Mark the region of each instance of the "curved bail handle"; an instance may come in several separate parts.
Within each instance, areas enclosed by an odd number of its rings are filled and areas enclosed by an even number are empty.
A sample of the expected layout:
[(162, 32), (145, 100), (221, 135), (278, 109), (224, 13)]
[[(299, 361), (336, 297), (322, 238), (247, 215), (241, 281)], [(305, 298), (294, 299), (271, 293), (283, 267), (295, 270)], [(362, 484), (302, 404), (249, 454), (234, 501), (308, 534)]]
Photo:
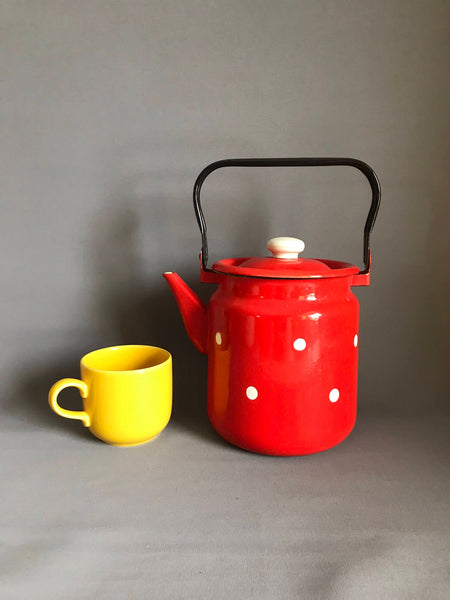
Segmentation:
[(321, 158), (253, 158), (227, 159), (213, 162), (201, 171), (194, 184), (193, 195), (194, 208), (202, 239), (201, 264), (203, 271), (213, 271), (207, 268), (208, 256), (207, 227), (200, 201), (200, 194), (201, 188), (207, 176), (217, 169), (225, 167), (293, 167), (342, 166), (351, 166), (362, 172), (369, 182), (372, 192), (372, 200), (364, 228), (363, 251), (364, 268), (359, 274), (369, 273), (371, 260), (369, 243), (370, 237), (379, 209), (381, 197), (381, 189), (377, 175), (369, 165), (357, 159), (349, 158), (319, 157)]

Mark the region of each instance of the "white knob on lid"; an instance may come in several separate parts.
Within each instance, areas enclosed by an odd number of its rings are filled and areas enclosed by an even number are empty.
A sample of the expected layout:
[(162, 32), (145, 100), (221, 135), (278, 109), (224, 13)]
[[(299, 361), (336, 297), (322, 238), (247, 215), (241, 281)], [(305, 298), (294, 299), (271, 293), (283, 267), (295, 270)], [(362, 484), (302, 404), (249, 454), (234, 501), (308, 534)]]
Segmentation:
[(303, 241), (299, 239), (291, 237), (278, 237), (268, 240), (267, 247), (275, 258), (286, 259), (297, 259), (299, 253), (303, 252), (305, 245)]

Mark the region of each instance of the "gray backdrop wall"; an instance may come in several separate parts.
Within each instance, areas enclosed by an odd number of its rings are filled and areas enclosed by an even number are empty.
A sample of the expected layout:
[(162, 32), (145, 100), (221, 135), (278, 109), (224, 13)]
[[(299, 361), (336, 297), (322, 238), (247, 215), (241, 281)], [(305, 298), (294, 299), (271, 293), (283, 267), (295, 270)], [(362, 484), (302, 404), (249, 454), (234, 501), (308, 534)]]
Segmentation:
[[(77, 376), (80, 355), (99, 346), (125, 342), (144, 342), (168, 347), (175, 359), (175, 419), (204, 410), (206, 361), (190, 344), (161, 272), (175, 269), (197, 290), (200, 238), (191, 203), (192, 186), (197, 174), (210, 161), (235, 156), (355, 156), (374, 166), (383, 188), (382, 208), (373, 235), (373, 284), (356, 292), (361, 304), (359, 404), (363, 408), (408, 412), (446, 409), (448, 395), (445, 358), (448, 354), (448, 207), (449, 3), (437, 1), (278, 1), (61, 2), (41, 1), (1, 2), (1, 217), (0, 376), (4, 406), (20, 428), (24, 418), (38, 427), (53, 417), (46, 406), (46, 389), (60, 376)], [(212, 257), (265, 253), (265, 240), (275, 235), (293, 235), (306, 241), (306, 255), (362, 262), (362, 227), (371, 195), (365, 179), (351, 169), (227, 171), (213, 175), (203, 189)]]

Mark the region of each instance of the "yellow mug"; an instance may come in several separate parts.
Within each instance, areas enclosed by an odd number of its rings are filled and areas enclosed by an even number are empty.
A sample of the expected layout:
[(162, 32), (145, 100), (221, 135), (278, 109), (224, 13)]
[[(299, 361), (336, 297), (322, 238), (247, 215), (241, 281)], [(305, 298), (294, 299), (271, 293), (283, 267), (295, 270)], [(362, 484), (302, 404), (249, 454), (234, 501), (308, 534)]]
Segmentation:
[[(96, 437), (109, 444), (117, 446), (131, 446), (148, 442), (157, 436), (166, 426), (170, 419), (172, 407), (172, 358), (169, 352), (157, 347), (142, 345), (126, 345), (99, 349), (85, 355), (81, 360), (81, 380), (69, 378), (60, 380), (51, 387), (49, 394), (49, 403), (54, 412), (63, 417), (80, 420)], [(73, 386), (78, 388), (83, 399), (83, 411), (75, 411), (64, 409), (57, 402), (58, 395), (64, 388)]]

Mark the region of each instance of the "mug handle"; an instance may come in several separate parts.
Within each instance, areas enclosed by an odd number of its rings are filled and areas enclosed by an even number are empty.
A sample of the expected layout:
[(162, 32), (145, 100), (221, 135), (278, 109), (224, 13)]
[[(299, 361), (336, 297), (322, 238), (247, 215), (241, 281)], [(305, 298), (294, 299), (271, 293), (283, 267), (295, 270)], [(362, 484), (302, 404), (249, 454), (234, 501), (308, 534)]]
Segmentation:
[(91, 420), (89, 415), (84, 411), (74, 411), (65, 409), (60, 406), (57, 401), (58, 394), (65, 388), (70, 387), (75, 387), (79, 389), (82, 398), (86, 398), (88, 394), (88, 388), (86, 383), (80, 380), (71, 378), (66, 378), (58, 381), (50, 388), (48, 399), (50, 406), (55, 413), (65, 418), (81, 420), (85, 427), (89, 427)]

